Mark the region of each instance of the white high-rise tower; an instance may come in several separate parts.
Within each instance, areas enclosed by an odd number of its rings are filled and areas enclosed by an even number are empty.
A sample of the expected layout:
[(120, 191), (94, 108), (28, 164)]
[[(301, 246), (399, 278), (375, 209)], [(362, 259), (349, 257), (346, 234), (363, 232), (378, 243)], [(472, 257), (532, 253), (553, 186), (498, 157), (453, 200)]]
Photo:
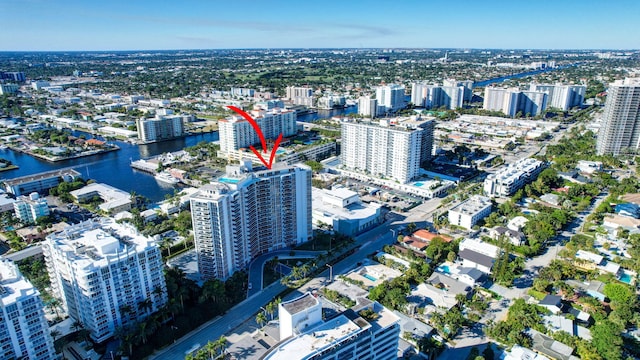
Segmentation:
[(211, 184), (201, 187), (199, 191), (191, 197), (191, 212), (200, 274), (206, 279), (216, 278), (225, 279), (238, 270), (244, 269), (252, 259), (261, 254), (306, 242), (312, 236), (311, 195), (311, 172), (308, 166), (300, 164), (292, 166), (276, 163), (271, 170), (253, 170), (249, 161), (245, 161), (241, 166), (227, 166), (227, 174)]

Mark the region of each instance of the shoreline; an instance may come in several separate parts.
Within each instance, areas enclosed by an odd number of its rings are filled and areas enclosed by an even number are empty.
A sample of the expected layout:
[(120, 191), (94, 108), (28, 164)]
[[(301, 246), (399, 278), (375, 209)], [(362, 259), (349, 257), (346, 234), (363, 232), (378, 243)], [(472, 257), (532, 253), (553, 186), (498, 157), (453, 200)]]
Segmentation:
[(62, 161), (81, 158), (96, 155), (110, 152), (120, 150), (120, 146), (114, 145), (114, 147), (109, 149), (93, 150), (87, 151), (74, 155), (62, 157), (54, 156), (48, 156), (21, 149), (9, 145), (9, 149), (32, 156), (39, 159), (54, 163)]

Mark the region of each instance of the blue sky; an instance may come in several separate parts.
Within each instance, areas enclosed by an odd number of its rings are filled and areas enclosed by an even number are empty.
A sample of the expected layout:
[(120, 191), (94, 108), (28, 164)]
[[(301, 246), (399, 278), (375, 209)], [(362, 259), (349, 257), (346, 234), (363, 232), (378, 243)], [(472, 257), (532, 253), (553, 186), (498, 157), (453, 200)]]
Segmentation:
[(128, 0), (0, 0), (0, 14), (4, 15), (0, 32), (0, 51), (180, 49), (349, 47), (356, 48), (381, 47), (457, 48), (618, 49), (640, 49), (640, 0), (540, 0), (536, 1), (516, 0), (477, 0), (367, 1), (353, 0), (246, 1), (193, 0), (177, 1)]

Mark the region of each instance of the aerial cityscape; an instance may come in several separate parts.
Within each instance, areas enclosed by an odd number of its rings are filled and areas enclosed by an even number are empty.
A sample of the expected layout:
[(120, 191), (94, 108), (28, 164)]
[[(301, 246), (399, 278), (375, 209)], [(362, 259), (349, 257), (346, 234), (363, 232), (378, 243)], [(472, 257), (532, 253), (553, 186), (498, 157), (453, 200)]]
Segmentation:
[(0, 6), (7, 17), (0, 41), (0, 359), (68, 360), (167, 359), (240, 359), (615, 360), (640, 359), (640, 78), (639, 3), (557, 2), (554, 8), (499, 1), (432, 4), (411, 1), (395, 6), (384, 3), (227, 3), (189, 1), (163, 5), (152, 1), (103, 3), (8, 1)]

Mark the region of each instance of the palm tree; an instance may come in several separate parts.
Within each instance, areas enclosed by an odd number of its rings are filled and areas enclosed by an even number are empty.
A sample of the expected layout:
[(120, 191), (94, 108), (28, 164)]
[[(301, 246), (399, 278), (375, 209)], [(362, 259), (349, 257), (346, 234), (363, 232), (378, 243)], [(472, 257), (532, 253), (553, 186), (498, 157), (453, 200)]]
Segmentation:
[(224, 336), (221, 335), (216, 342), (217, 344), (217, 348), (221, 349), (221, 354), (224, 354), (225, 350), (226, 350), (227, 340)]
[(54, 340), (55, 343), (56, 339), (56, 338), (62, 334), (59, 330), (55, 329), (51, 331), (50, 334)]
[(260, 327), (263, 327), (266, 322), (268, 321), (266, 316), (263, 311), (259, 311), (255, 319), (256, 321)]
[(209, 356), (211, 360), (215, 359), (214, 358), (214, 354), (217, 349), (217, 342), (208, 341), (206, 345), (206, 349), (209, 353)]
[(76, 320), (72, 323), (71, 327), (75, 330), (73, 331), (77, 331), (83, 328), (84, 327), (81, 321), (77, 320)]
[(153, 306), (153, 302), (148, 298), (147, 298), (139, 302), (138, 303), (138, 309), (142, 311), (144, 311), (145, 315), (151, 310)]
[(276, 307), (276, 306), (275, 302), (272, 301), (267, 304), (265, 308), (266, 311), (269, 315), (270, 319), (272, 319), (272, 317), (275, 311)]

